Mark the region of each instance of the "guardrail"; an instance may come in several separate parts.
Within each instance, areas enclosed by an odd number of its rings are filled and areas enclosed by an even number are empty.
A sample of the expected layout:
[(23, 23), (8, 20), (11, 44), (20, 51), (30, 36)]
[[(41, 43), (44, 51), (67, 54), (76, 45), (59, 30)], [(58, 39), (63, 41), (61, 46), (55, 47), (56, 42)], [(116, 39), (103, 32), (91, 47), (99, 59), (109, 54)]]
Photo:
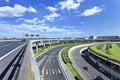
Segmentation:
[(38, 67), (36, 61), (34, 57), (34, 55), (32, 47), (32, 41), (30, 41), (27, 46), (26, 53), (24, 57), (24, 59), (21, 66), (17, 80), (40, 80), (40, 75)]
[[(120, 73), (117, 72), (112, 69), (112, 67), (110, 68), (106, 66), (100, 62), (99, 63), (99, 67), (100, 67), (106, 71), (107, 71), (110, 75), (112, 70), (112, 75), (119, 79), (120, 79)], [(89, 56), (89, 57), (94, 63), (99, 62), (91, 56)], [(88, 49), (88, 51), (92, 54), (96, 56), (96, 53), (95, 53)], [(104, 59), (98, 56), (96, 57), (98, 57), (102, 59)], [(113, 64), (115, 63), (112, 63), (112, 60), (111, 63)], [(120, 65), (119, 63), (118, 67)], [(108, 61), (107, 58), (106, 60)]]
[(15, 49), (9, 53), (9, 56), (5, 57), (0, 60), (0, 79), (3, 80), (13, 80), (11, 79), (15, 80), (17, 77), (17, 75), (19, 71), (21, 62), (23, 59), (23, 55), (24, 55), (27, 44), (24, 44), (20, 46)]
[(59, 64), (64, 76), (65, 76), (66, 80), (75, 80), (74, 76), (67, 66), (65, 64), (62, 59), (62, 55), (61, 54), (63, 49), (59, 52), (58, 59)]

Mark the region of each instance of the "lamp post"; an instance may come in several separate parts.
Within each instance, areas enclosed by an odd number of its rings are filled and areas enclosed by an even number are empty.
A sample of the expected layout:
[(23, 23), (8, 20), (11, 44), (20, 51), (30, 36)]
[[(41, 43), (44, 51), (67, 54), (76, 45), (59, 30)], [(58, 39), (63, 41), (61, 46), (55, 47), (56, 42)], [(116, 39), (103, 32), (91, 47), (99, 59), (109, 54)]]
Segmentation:
[(45, 49), (46, 44), (45, 46), (45, 36), (46, 38), (45, 33), (46, 29), (44, 29), (44, 38), (43, 43), (44, 41), (43, 45)]

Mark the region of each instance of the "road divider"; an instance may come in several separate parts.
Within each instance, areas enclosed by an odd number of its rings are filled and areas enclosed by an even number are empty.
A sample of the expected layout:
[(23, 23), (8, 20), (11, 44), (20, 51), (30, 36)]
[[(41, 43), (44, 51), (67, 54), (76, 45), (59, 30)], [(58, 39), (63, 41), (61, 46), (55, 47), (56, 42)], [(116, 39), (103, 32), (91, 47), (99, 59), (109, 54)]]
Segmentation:
[(66, 80), (75, 80), (74, 75), (72, 73), (63, 61), (62, 57), (62, 53), (63, 49), (59, 52), (58, 58), (58, 62), (62, 71), (64, 76), (65, 76)]
[(32, 41), (30, 41), (27, 46), (26, 52), (24, 56), (23, 62), (22, 62), (20, 70), (18, 76), (17, 80), (40, 80), (40, 75), (38, 66), (34, 57), (34, 55), (32, 47)]

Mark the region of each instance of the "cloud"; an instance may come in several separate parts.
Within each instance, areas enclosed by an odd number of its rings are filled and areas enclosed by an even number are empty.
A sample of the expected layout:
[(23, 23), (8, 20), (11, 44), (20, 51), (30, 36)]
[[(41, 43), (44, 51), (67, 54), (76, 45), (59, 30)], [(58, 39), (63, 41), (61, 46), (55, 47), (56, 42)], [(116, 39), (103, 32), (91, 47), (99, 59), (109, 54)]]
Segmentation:
[(81, 15), (82, 16), (91, 16), (102, 12), (104, 10), (100, 7), (94, 6), (94, 7), (90, 9), (86, 9)]
[(15, 4), (14, 7), (7, 6), (1, 7), (0, 8), (0, 17), (16, 17), (25, 16), (23, 15), (27, 12), (30, 12), (37, 13), (36, 9), (34, 9), (34, 8), (30, 6), (31, 7), (27, 8), (21, 5)]
[[(28, 24), (24, 23), (16, 25), (14, 25), (7, 23), (0, 23), (0, 28), (1, 34), (5, 34), (3, 35), (7, 34), (8, 37), (10, 37), (10, 35), (16, 37), (17, 37), (21, 36), (22, 38), (23, 34), (29, 33), (27, 34), (31, 33), (29, 34), (34, 33), (38, 33), (42, 35), (43, 32), (44, 34), (44, 29), (46, 29), (46, 34), (52, 34), (48, 36), (51, 37), (59, 37), (58, 35), (60, 34), (61, 34), (60, 36), (64, 36), (63, 35), (60, 33), (66, 33), (70, 35), (72, 38), (73, 34), (74, 36), (77, 35), (84, 33), (77, 30), (72, 29), (71, 31), (71, 29), (67, 29), (61, 28), (54, 26), (52, 27), (47, 25), (35, 24)], [(57, 36), (56, 34), (57, 34), (58, 34)]]
[(58, 14), (54, 12), (55, 13), (48, 14), (50, 15), (45, 15), (44, 18), (49, 21), (52, 21), (56, 18), (60, 16), (60, 14)]
[(30, 6), (28, 9), (28, 13), (29, 12), (37, 13), (36, 9)]
[(5, 0), (7, 3), (11, 1), (8, 0)]
[(59, 2), (60, 7), (61, 5), (61, 10), (65, 9), (69, 10), (68, 11), (73, 9), (74, 10), (78, 9), (80, 5), (80, 3), (84, 1), (85, 0), (67, 0), (65, 1)]
[(48, 6), (47, 9), (52, 12), (54, 12), (58, 10), (57, 8), (50, 6)]
[(37, 24), (37, 21), (40, 19), (38, 18), (35, 18), (31, 19), (25, 19), (24, 22), (30, 24)]
[(47, 20), (53, 22), (55, 18), (56, 18), (60, 16), (61, 15), (55, 12), (58, 10), (56, 7), (48, 6), (47, 9), (52, 13), (48, 15), (46, 15), (44, 16), (45, 20)]

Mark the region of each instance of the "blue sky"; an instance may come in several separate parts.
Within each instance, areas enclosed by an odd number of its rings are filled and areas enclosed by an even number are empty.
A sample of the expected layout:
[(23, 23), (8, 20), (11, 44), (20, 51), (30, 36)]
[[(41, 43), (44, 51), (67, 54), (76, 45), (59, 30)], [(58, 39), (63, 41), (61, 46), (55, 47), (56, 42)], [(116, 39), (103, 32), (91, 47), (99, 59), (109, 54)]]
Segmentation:
[[(44, 33), (47, 38), (54, 38), (73, 37), (84, 37), (94, 35), (98, 36), (107, 35), (120, 35), (120, 0), (0, 0), (0, 37), (23, 37), (23, 35), (28, 34), (40, 34), (40, 37), (44, 37)], [(44, 30), (44, 29), (46, 29), (45, 33)]]

